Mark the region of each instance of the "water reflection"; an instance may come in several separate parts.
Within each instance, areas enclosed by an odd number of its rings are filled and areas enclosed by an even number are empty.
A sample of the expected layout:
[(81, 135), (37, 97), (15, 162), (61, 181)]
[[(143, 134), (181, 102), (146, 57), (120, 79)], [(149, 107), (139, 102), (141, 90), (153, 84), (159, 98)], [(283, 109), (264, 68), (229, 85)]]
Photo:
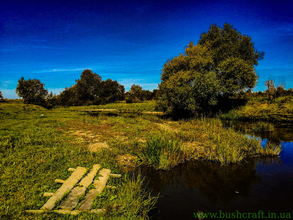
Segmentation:
[[(216, 163), (212, 163), (205, 161), (193, 161), (176, 167), (170, 171), (158, 171), (148, 168), (141, 169), (140, 172), (144, 175), (149, 188), (151, 188), (154, 194), (157, 194), (167, 188), (185, 187), (185, 189), (192, 190), (195, 188), (208, 199), (209, 203), (214, 204), (221, 202), (225, 204), (229, 203), (237, 196), (235, 191), (240, 191), (242, 195), (249, 194), (254, 183), (261, 183), (261, 177), (257, 175), (255, 167), (257, 160), (251, 159), (246, 164), (226, 166), (223, 167)], [(271, 159), (269, 163), (281, 163), (278, 159), (273, 162)]]
[(278, 123), (276, 124), (270, 123), (266, 123), (274, 127), (274, 131), (262, 132), (257, 132), (252, 130), (253, 127), (257, 126), (258, 122), (253, 123), (245, 121), (239, 121), (233, 120), (235, 121), (227, 120), (222, 120), (223, 124), (228, 127), (232, 127), (237, 130), (250, 135), (259, 137), (262, 139), (268, 139), (273, 142), (277, 144), (281, 144), (282, 141), (288, 142), (293, 141), (293, 125), (291, 124)]
[[(161, 196), (156, 206), (157, 208), (150, 213), (152, 219), (195, 219), (193, 213), (200, 211), (206, 212), (235, 212), (236, 210), (240, 212), (257, 212), (261, 210), (266, 213), (274, 212), (278, 214), (283, 213), (290, 213), (293, 217), (293, 186), (293, 142), (288, 142), (293, 140), (293, 135), (292, 128), (288, 127), (282, 128), (275, 127), (274, 132), (262, 132), (258, 137), (264, 146), (268, 140), (282, 145), (283, 149), (279, 157), (252, 158), (246, 159), (244, 163), (225, 166), (221, 166), (218, 164), (205, 161), (191, 161), (176, 167), (170, 171), (156, 171), (147, 167), (136, 170), (131, 174), (142, 173), (149, 188), (156, 196), (159, 192)], [(256, 135), (247, 128), (243, 130), (249, 135)]]
[(145, 178), (148, 188), (151, 189), (154, 195), (160, 193), (161, 197), (157, 204), (157, 208), (151, 212), (152, 219), (194, 219), (192, 213), (197, 211), (210, 212), (216, 212), (220, 210), (230, 212), (237, 210), (242, 212), (264, 210), (262, 211), (290, 212), (293, 204), (292, 198), (283, 196), (292, 193), (291, 185), (293, 182), (292, 174), (281, 176), (272, 181), (277, 172), (282, 169), (283, 163), (280, 158), (251, 158), (244, 163), (236, 165), (222, 166), (218, 164), (205, 161), (191, 161), (176, 167), (170, 171), (158, 171), (148, 168), (142, 168), (133, 172), (134, 174), (141, 173)]

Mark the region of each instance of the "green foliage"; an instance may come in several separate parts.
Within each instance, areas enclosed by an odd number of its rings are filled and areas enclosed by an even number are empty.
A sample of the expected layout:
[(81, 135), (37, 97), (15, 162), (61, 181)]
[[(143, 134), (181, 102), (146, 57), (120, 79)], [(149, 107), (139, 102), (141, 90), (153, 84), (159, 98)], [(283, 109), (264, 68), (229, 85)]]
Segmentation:
[[(272, 100), (268, 100), (267, 97), (261, 96), (260, 98), (258, 95), (255, 97), (249, 98), (247, 104), (235, 109), (233, 109), (226, 113), (219, 115), (219, 118), (226, 119), (234, 119), (253, 120), (270, 121), (274, 121), (293, 122), (293, 96), (287, 96), (277, 97)], [(273, 128), (264, 128), (270, 130)]]
[(281, 97), (285, 95), (286, 93), (286, 89), (285, 91), (284, 87), (280, 86), (278, 86), (276, 90), (276, 97)]
[(65, 89), (57, 98), (57, 105), (70, 106), (74, 105), (78, 106), (82, 105), (101, 104), (109, 103), (119, 101), (124, 99), (124, 94), (125, 90), (123, 85), (121, 85), (116, 81), (109, 79), (102, 81), (102, 77), (88, 69), (85, 69), (81, 74), (80, 79), (76, 80), (76, 84), (70, 87)]
[(139, 174), (136, 178), (134, 177), (131, 178), (126, 175), (120, 179), (115, 189), (104, 189), (102, 193), (98, 195), (96, 199), (93, 204), (93, 208), (106, 208), (106, 212), (105, 216), (107, 220), (110, 216), (110, 218), (117, 219), (149, 219), (147, 214), (154, 206), (158, 199), (158, 196), (151, 196), (150, 192), (146, 189), (143, 178)]
[(141, 158), (145, 164), (146, 164), (150, 165), (156, 169), (161, 169), (168, 170), (177, 165), (179, 164), (177, 163), (184, 162), (186, 158), (187, 160), (186, 153), (183, 149), (182, 146), (182, 142), (179, 140), (174, 139), (170, 138), (170, 140), (167, 136), (155, 135), (148, 139), (146, 143), (146, 147)]
[(0, 101), (4, 100), (4, 98), (2, 92), (0, 90)]
[(81, 74), (81, 75), (80, 79), (76, 80), (76, 83), (74, 87), (76, 99), (77, 99), (77, 105), (93, 102), (100, 94), (99, 88), (102, 81), (102, 78), (97, 74), (88, 69), (85, 69)]
[(141, 102), (145, 100), (144, 93), (144, 91), (141, 86), (133, 84), (131, 87), (131, 88), (126, 95), (126, 102), (129, 103), (137, 103)]
[(121, 85), (116, 81), (110, 80), (112, 79), (107, 79), (106, 81), (102, 81), (101, 86), (100, 96), (98, 101), (95, 103), (112, 103), (114, 102), (123, 100), (124, 98), (125, 89), (123, 85)]
[(194, 46), (192, 41), (185, 49), (185, 53), (178, 56), (166, 62), (162, 71), (161, 82), (159, 86), (160, 92), (160, 98), (158, 102), (158, 107), (168, 114), (179, 115), (193, 115), (197, 112), (210, 111), (217, 103), (220, 97), (227, 97), (238, 92), (253, 88), (256, 85), (257, 77), (254, 66), (259, 64), (257, 62), (263, 58), (264, 53), (256, 51), (250, 37), (241, 34), (229, 24), (225, 24), (223, 29), (213, 24), (207, 33), (203, 33), (200, 38), (198, 44)]
[(133, 84), (131, 87), (131, 89), (126, 93), (125, 97), (125, 101), (128, 103), (139, 103), (148, 100), (156, 100), (158, 97), (158, 90), (156, 89), (152, 90), (154, 91), (152, 92), (148, 90), (143, 90), (141, 86)]
[(164, 66), (163, 72), (161, 76), (162, 83), (159, 86), (161, 96), (158, 102), (159, 107), (168, 114), (178, 115), (179, 114), (185, 115), (186, 114), (195, 114), (196, 111), (200, 111), (206, 108), (207, 106), (216, 104), (217, 102), (216, 98), (221, 90), (221, 86), (216, 76), (215, 72), (209, 70), (212, 64), (211, 54), (206, 47), (199, 45), (193, 46), (192, 41), (186, 49), (185, 56), (181, 54), (173, 59), (168, 61)]
[(230, 58), (237, 58), (243, 60), (243, 62), (247, 62), (251, 65), (258, 65), (258, 61), (264, 58), (264, 52), (256, 51), (250, 37), (246, 35), (243, 35), (239, 32), (230, 24), (226, 23), (222, 29), (216, 25), (211, 25), (209, 31), (201, 34), (200, 39), (198, 43), (207, 47), (211, 50), (215, 67), (218, 67), (224, 61)]
[(34, 104), (38, 105), (45, 106), (45, 98), (47, 97), (48, 93), (49, 92), (45, 89), (44, 88), (44, 84), (41, 83), (40, 80), (36, 79), (32, 79), (24, 80), (24, 77), (22, 77), (19, 81), (18, 79), (18, 84), (16, 88), (16, 92), (18, 96), (23, 98), (24, 99), (24, 103), (30, 104)]
[(272, 100), (275, 95), (277, 89), (276, 89), (274, 80), (270, 78), (265, 82), (265, 84), (267, 88), (268, 89), (264, 92), (267, 94), (269, 100)]
[(69, 88), (65, 88), (65, 90), (60, 93), (57, 97), (57, 105), (65, 106), (78, 105), (79, 105), (78, 99), (76, 95), (75, 86), (73, 86)]

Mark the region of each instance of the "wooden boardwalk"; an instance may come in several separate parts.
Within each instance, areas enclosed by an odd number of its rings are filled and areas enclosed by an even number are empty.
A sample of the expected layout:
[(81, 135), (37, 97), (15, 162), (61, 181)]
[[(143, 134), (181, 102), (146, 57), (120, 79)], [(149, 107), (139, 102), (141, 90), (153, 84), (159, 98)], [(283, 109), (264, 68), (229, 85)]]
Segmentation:
[[(118, 174), (111, 174), (111, 169), (101, 169), (100, 171), (101, 166), (99, 164), (95, 164), (89, 173), (83, 178), (87, 170), (85, 167), (69, 168), (68, 171), (73, 171), (72, 175), (66, 180), (61, 180), (57, 179), (54, 181), (63, 185), (54, 193), (44, 193), (44, 196), (50, 196), (50, 199), (38, 210), (27, 210), (26, 212), (32, 213), (53, 212), (65, 214), (78, 214), (82, 211), (87, 211), (96, 213), (103, 212), (103, 209), (92, 209), (91, 211), (91, 206), (95, 197), (102, 192), (105, 187), (110, 176), (118, 178), (122, 175)], [(90, 184), (93, 184), (94, 188), (85, 195), (86, 191)], [(62, 201), (57, 210), (54, 210), (56, 203), (61, 200)], [(99, 180), (94, 180), (95, 177), (99, 170)], [(80, 197), (84, 197), (84, 199), (80, 201)], [(64, 200), (65, 194), (67, 196)], [(74, 208), (79, 207), (78, 210)]]

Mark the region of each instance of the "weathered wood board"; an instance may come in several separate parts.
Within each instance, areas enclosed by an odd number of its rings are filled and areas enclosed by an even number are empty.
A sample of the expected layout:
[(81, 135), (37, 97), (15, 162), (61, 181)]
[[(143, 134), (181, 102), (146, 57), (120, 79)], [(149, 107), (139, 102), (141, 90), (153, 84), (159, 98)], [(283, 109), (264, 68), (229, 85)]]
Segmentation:
[[(44, 196), (51, 196), (51, 198), (42, 206), (40, 210), (28, 210), (25, 212), (32, 213), (55, 212), (55, 213), (76, 215), (83, 211), (86, 211), (94, 213), (99, 213), (105, 211), (102, 209), (92, 209), (91, 211), (91, 206), (96, 196), (102, 192), (105, 187), (110, 176), (117, 178), (122, 176), (119, 174), (111, 174), (111, 169), (101, 169), (98, 175), (99, 179), (97, 180), (93, 180), (101, 167), (99, 164), (95, 164), (88, 174), (83, 178), (87, 170), (85, 167), (69, 168), (68, 171), (73, 171), (72, 175), (66, 180), (61, 180), (57, 179), (55, 182), (59, 183), (63, 183), (61, 187), (54, 193), (44, 193)], [(69, 193), (65, 200), (61, 202), (58, 210), (52, 210), (55, 206), (56, 202), (62, 200), (63, 198), (69, 191)], [(91, 190), (85, 195), (87, 189), (92, 182), (95, 188)], [(78, 209), (76, 209), (77, 206), (81, 197), (85, 196), (84, 200), (81, 201)], [(114, 186), (106, 186), (108, 187), (116, 188)]]
[(72, 174), (63, 184), (52, 196), (41, 208), (41, 210), (51, 210), (54, 208), (55, 204), (57, 201), (62, 199), (66, 193), (68, 193), (83, 176), (85, 173), (87, 169), (83, 167), (77, 167), (77, 168)]

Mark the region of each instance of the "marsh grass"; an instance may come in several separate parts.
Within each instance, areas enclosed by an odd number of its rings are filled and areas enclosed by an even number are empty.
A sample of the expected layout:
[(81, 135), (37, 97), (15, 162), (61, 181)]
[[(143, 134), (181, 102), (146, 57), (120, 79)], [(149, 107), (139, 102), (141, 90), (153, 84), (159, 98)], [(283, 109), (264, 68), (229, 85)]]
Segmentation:
[(158, 196), (152, 196), (150, 192), (147, 189), (143, 179), (141, 175), (130, 177), (125, 175), (115, 184), (110, 182), (109, 184), (118, 186), (115, 188), (106, 188), (94, 201), (93, 208), (101, 208), (105, 209), (105, 217), (110, 217), (116, 219), (148, 219), (147, 213), (153, 208), (157, 201)]
[[(211, 119), (203, 118), (199, 120), (196, 119), (185, 122), (180, 122), (178, 130), (181, 131), (177, 134), (180, 140), (186, 141), (188, 140), (197, 143), (198, 151), (202, 151), (200, 153), (202, 159), (207, 160), (218, 162), (224, 165), (235, 163), (243, 161), (246, 157), (255, 156), (264, 156), (269, 154), (264, 151), (261, 145), (259, 140), (249, 138), (231, 128), (224, 128), (220, 120), (218, 119)], [(275, 155), (276, 157), (279, 153), (280, 146), (276, 146), (275, 151), (271, 148), (266, 148), (267, 152), (271, 152), (270, 155)]]
[(270, 132), (274, 131), (274, 125), (270, 123), (264, 122), (258, 122), (252, 126), (251, 130), (255, 132)]
[(260, 150), (260, 154), (263, 156), (275, 156), (279, 155), (282, 150), (282, 147), (279, 145), (277, 145), (271, 142), (268, 142), (265, 147), (264, 147)]
[(185, 160), (189, 159), (188, 156), (187, 152), (184, 151), (182, 143), (180, 140), (167, 137), (167, 134), (163, 136), (157, 136), (157, 135), (150, 137), (147, 141), (145, 145), (145, 149), (143, 150), (142, 154), (139, 154), (139, 156), (142, 160), (144, 164), (150, 165), (154, 167), (156, 169), (161, 169), (168, 170), (182, 162), (185, 162)]
[(222, 119), (237, 120), (251, 120), (270, 121), (274, 121), (293, 122), (293, 97), (288, 96), (284, 97), (274, 98), (270, 103), (266, 98), (250, 98), (245, 106), (239, 107), (240, 108), (230, 110), (228, 113), (220, 114), (218, 117)]

